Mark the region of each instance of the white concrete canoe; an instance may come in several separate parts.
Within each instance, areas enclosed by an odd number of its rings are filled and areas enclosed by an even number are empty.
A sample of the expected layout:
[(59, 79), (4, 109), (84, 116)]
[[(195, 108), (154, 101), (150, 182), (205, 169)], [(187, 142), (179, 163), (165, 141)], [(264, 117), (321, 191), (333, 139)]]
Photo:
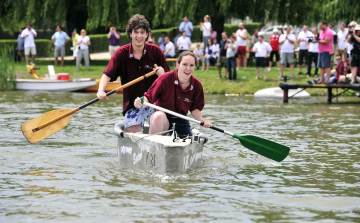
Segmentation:
[(64, 92), (68, 92), (81, 90), (95, 85), (97, 84), (95, 80), (91, 80), (90, 78), (82, 78), (84, 79), (79, 79), (76, 81), (59, 80), (45, 79), (16, 79), (16, 90), (33, 91), (43, 91)]
[[(268, 88), (257, 91), (254, 95), (255, 98), (283, 98), (284, 96), (283, 90), (279, 87), (275, 87), (273, 88)], [(303, 90), (303, 91), (297, 94), (293, 97), (291, 98), (303, 99), (310, 98), (310, 94), (307, 91)], [(289, 89), (288, 97), (289, 95), (289, 97), (302, 90), (300, 89)]]

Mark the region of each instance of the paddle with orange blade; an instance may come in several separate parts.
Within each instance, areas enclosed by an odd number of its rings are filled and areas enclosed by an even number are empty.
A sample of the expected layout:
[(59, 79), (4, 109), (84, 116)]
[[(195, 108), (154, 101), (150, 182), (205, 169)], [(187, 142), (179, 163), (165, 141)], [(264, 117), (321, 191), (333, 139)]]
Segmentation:
[[(79, 107), (74, 109), (59, 109), (48, 112), (23, 124), (21, 127), (22, 132), (28, 141), (33, 144), (38, 142), (54, 134), (64, 128), (68, 124), (75, 113), (76, 112), (100, 100), (96, 98)], [(155, 74), (157, 72), (152, 71), (136, 79), (113, 90), (107, 93), (106, 92), (106, 96), (110, 96), (118, 91), (123, 89), (149, 77)], [(157, 67), (156, 63), (153, 67)]]

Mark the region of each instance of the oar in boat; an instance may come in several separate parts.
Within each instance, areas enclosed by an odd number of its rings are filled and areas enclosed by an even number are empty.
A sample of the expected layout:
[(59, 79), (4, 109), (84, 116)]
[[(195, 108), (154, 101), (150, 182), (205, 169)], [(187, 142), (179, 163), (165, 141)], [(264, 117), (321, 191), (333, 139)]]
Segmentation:
[[(96, 98), (74, 109), (61, 109), (53, 110), (35, 118), (25, 123), (21, 126), (21, 130), (28, 141), (33, 144), (38, 142), (50, 136), (64, 128), (71, 119), (74, 113), (100, 100)], [(115, 89), (105, 94), (109, 96), (117, 92), (142, 80), (155, 74), (157, 72), (153, 71), (138, 78)], [(153, 67), (157, 67), (156, 63)]]
[[(231, 136), (239, 140), (243, 146), (263, 156), (276, 161), (280, 162), (286, 158), (289, 153), (290, 149), (289, 147), (280, 144), (276, 142), (271, 141), (267, 139), (262, 138), (258, 136), (250, 135), (240, 135), (232, 133), (216, 127), (212, 126), (210, 128), (223, 133)], [(142, 96), (141, 101), (142, 105), (143, 104), (164, 112), (183, 119), (196, 123), (200, 125), (204, 125), (204, 123), (186, 116), (182, 115), (161, 107), (152, 104), (144, 101)]]

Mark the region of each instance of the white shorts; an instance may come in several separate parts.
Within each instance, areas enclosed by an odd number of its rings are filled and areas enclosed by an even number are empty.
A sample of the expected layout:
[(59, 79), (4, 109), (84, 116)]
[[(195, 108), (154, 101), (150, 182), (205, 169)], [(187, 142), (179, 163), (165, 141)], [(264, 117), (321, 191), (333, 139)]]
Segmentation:
[(119, 45), (115, 46), (109, 45), (109, 52), (111, 56), (113, 55), (116, 50), (120, 47)]
[(73, 51), (73, 57), (77, 57), (78, 55), (78, 46), (76, 46), (74, 47), (69, 48)]
[(26, 56), (30, 55), (31, 52), (31, 55), (36, 55), (36, 47), (26, 47), (24, 50), (24, 52)]
[(344, 50), (345, 48), (345, 43), (340, 43), (339, 41), (338, 46), (338, 50)]
[(150, 118), (153, 113), (156, 112), (156, 109), (150, 109), (152, 108), (148, 106), (144, 108), (133, 108), (129, 110), (125, 113), (125, 129), (132, 126), (137, 125), (141, 125), (142, 127), (143, 130), (144, 128), (145, 119), (148, 119), (149, 124), (150, 122)]

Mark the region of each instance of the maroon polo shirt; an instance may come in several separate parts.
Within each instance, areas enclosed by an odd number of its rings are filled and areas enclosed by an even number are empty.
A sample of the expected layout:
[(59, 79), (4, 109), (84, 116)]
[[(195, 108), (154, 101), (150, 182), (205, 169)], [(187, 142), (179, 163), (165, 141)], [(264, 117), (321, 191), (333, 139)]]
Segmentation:
[[(143, 54), (140, 60), (134, 58), (132, 47), (131, 43), (124, 45), (117, 49), (114, 54), (111, 58), (108, 65), (105, 69), (103, 73), (112, 79), (109, 82), (116, 81), (119, 76), (123, 85), (137, 78), (142, 76), (147, 73), (153, 71), (149, 69), (145, 69), (145, 65), (152, 67), (156, 64), (164, 68), (165, 72), (171, 71), (167, 63), (163, 52), (157, 45), (145, 43)], [(123, 116), (126, 112), (134, 107), (134, 102), (137, 97), (142, 97), (144, 93), (148, 90), (157, 78), (158, 76), (155, 74), (150, 77), (136, 83), (128, 87), (123, 89)]]
[(345, 61), (341, 61), (339, 65), (338, 63), (338, 65), (335, 70), (336, 70), (336, 74), (335, 79), (339, 80), (340, 76), (343, 75), (347, 75), (345, 74), (344, 73), (344, 64), (346, 63)]
[(191, 75), (190, 84), (185, 90), (182, 90), (180, 83), (178, 79), (177, 70), (175, 70), (162, 75), (156, 80), (147, 92), (145, 92), (144, 96), (147, 97), (150, 103), (154, 103), (159, 106), (175, 112), (179, 113), (183, 115), (187, 115), (188, 111), (192, 111), (196, 109), (201, 111), (204, 107), (205, 100), (204, 99), (204, 94), (202, 85), (198, 79), (192, 76)]

